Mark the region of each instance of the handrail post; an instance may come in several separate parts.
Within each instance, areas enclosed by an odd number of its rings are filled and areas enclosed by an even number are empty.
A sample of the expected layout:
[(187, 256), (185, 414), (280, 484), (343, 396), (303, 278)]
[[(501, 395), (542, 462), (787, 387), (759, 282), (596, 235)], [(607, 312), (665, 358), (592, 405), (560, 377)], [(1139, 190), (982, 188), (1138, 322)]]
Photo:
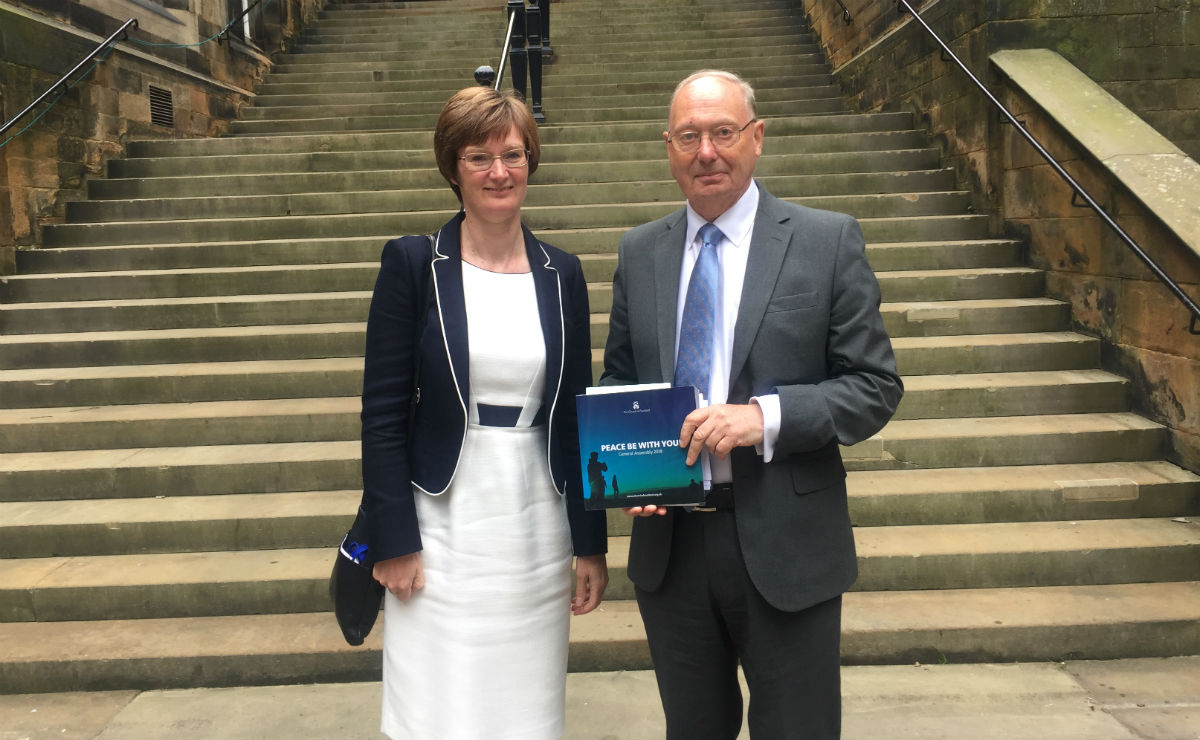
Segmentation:
[(526, 37), (526, 13), (523, 0), (509, 0), (507, 5), (510, 21), (514, 20), (511, 45), (509, 51), (510, 71), (513, 87), (523, 98), (527, 96), (526, 73), (527, 64)]
[(550, 18), (551, 0), (544, 0), (544, 5), (541, 6), (541, 51), (544, 64), (549, 64), (554, 62), (554, 53), (550, 43)]
[(530, 0), (530, 6), (527, 11), (529, 50), (530, 105), (536, 122), (540, 124), (545, 122), (542, 103), (542, 73), (543, 55), (541, 31), (541, 9), (538, 0)]

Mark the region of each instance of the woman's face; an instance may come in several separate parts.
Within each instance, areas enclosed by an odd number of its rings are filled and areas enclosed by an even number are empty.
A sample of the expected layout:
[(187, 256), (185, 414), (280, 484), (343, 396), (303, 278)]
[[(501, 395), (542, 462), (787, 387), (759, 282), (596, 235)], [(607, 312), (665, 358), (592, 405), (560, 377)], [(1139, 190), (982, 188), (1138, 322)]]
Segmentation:
[[(518, 151), (523, 153), (525, 149), (523, 137), (517, 127), (513, 126), (505, 135), (493, 137), (484, 143), (465, 147), (458, 153), (460, 158), (457, 165), (458, 181), (464, 208), (470, 216), (492, 221), (507, 220), (517, 215), (525, 197), (528, 179), (528, 163), (515, 167), (506, 166), (500, 157), (506, 152)], [(474, 171), (462, 157), (472, 155), (485, 154), (494, 157), (486, 170)]]

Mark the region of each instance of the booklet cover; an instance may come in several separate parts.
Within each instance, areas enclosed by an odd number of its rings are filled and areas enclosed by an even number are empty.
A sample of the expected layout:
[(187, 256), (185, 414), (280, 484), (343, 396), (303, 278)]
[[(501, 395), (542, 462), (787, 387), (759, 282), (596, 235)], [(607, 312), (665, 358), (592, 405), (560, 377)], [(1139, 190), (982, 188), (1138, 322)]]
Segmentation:
[(684, 418), (698, 406), (698, 393), (693, 387), (672, 387), (665, 384), (598, 387), (576, 397), (585, 506), (589, 510), (647, 505), (670, 505), (703, 503), (704, 496), (701, 464), (687, 467), (685, 451), (679, 447), (679, 433)]

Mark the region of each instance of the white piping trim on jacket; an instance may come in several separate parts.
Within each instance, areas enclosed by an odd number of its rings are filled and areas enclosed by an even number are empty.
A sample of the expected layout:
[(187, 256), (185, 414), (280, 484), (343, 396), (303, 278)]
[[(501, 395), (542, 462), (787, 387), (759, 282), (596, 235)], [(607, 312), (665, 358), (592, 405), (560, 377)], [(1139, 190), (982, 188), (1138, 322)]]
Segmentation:
[(438, 314), (439, 324), (443, 338), (443, 343), (448, 363), (464, 419), (463, 434), (460, 444), (455, 466), (445, 487), (440, 491), (428, 491), (414, 482), (411, 484), (416, 488), (424, 493), (436, 496), (444, 494), (451, 485), (460, 465), (468, 426), (468, 412), (458, 383), (448, 342), (440, 301), (440, 293), (436, 271), (433, 267), (433, 262), (445, 260), (449, 257), (440, 253), (440, 244), (441, 230), (440, 228), (433, 249), (438, 256), (431, 261), (431, 275), (434, 286), (435, 297), (438, 307)]
[(559, 399), (565, 367), (565, 349), (567, 338), (565, 334), (565, 325), (564, 302), (561, 287), (561, 276), (557, 269), (551, 266), (549, 254), (542, 243), (537, 242), (546, 259), (544, 267), (555, 273), (559, 301), (560, 333), (560, 363), (559, 374), (553, 398), (552, 406), (547, 417), (547, 438), (546, 461), (550, 477), (560, 495), (565, 496), (567, 481), (563, 480), (563, 489), (559, 491), (558, 482), (554, 478), (554, 473), (552, 465), (552, 443), (554, 413)]

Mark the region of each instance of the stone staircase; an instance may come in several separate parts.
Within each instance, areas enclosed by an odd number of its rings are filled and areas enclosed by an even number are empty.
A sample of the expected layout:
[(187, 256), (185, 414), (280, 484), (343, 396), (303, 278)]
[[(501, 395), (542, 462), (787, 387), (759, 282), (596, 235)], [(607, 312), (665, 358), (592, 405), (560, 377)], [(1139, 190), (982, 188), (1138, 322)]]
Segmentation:
[[(458, 206), (433, 165), (430, 133), (441, 105), (502, 43), (499, 0), (331, 3), (302, 45), (275, 67), (226, 139), (136, 142), (45, 237), (45, 249), (19, 253), (19, 273), (0, 285), (0, 692), (32, 692), (366, 680), (379, 675), (379, 630), (362, 649), (345, 646), (328, 610), (326, 583), (333, 550), (359, 499), (358, 417), (365, 316), (379, 253), (387, 237), (437, 228)], [(862, 575), (844, 603), (844, 658), (847, 663), (1002, 661), (1200, 654), (1200, 477), (1165, 462), (1165, 430), (1129, 411), (1126, 380), (1099, 370), (1099, 342), (1069, 330), (1068, 306), (1043, 297), (1043, 276), (1020, 263), (1021, 244), (993, 237), (909, 114), (849, 114), (793, 1), (567, 0), (552, 6), (557, 63), (546, 70), (543, 162), (529, 190), (525, 220), (543, 239), (580, 255), (590, 282), (596, 368), (605, 339), (616, 245), (624, 230), (681, 206), (660, 137), (675, 81), (702, 66), (730, 67), (756, 84), (768, 133), (758, 175), (775, 196), (859, 217), (883, 291), (883, 313), (908, 390), (896, 418), (880, 435), (845, 451)], [(610, 518), (612, 583), (603, 609), (572, 623), (571, 671), (645, 670), (650, 662), (624, 567), (628, 521)]]

